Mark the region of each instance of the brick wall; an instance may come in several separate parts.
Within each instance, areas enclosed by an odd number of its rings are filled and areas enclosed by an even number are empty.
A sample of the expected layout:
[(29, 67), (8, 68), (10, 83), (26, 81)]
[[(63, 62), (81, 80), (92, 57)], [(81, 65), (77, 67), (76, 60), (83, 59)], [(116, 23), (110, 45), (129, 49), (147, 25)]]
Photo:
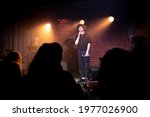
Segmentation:
[[(129, 30), (130, 26), (126, 24), (116, 24), (111, 27), (110, 28), (110, 29), (105, 32), (105, 34), (99, 37), (93, 39), (93, 43), (92, 44), (90, 54), (91, 52), (91, 66), (99, 66), (100, 64), (99, 58), (102, 58), (107, 51), (112, 48), (117, 47), (122, 48), (128, 50), (130, 50), (132, 48), (132, 44), (129, 37)], [(150, 43), (150, 23), (146, 22), (144, 23), (139, 23), (134, 25), (133, 29), (131, 29), (133, 34), (138, 35), (142, 35), (146, 37), (146, 42), (144, 43)]]
[(100, 64), (99, 58), (102, 58), (107, 51), (112, 48), (117, 47), (122, 48), (128, 50), (132, 47), (131, 46), (130, 40), (128, 34), (128, 27), (126, 25), (120, 24), (116, 24), (112, 26), (111, 25), (110, 29), (106, 30), (106, 31), (103, 35), (92, 38), (93, 42), (91, 48), (90, 55), (91, 53), (91, 66), (99, 66)]

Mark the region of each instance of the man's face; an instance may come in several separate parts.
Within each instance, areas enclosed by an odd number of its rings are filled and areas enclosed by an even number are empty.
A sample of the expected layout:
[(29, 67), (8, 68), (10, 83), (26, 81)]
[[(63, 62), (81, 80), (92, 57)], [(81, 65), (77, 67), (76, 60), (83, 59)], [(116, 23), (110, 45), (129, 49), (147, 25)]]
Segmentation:
[(83, 26), (79, 26), (79, 31), (81, 32), (85, 31), (84, 30)]

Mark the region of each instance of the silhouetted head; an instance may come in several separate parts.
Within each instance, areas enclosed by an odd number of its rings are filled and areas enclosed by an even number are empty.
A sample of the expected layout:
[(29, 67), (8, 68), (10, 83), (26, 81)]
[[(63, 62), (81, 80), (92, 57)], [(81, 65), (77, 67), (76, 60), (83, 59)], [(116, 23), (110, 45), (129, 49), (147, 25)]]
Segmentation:
[(28, 74), (29, 76), (34, 78), (36, 76), (40, 77), (44, 75), (50, 74), (60, 70), (62, 70), (61, 62), (62, 58), (62, 54), (63, 50), (60, 44), (56, 42), (52, 43), (44, 43), (38, 50), (29, 68), (29, 70)]
[(124, 63), (128, 58), (129, 54), (128, 51), (120, 48), (113, 48), (109, 50), (108, 50), (105, 54), (102, 59), (102, 63), (101, 64), (105, 66), (109, 65), (108, 66), (108, 68), (112, 67), (116, 67), (116, 65), (124, 64)]
[[(19, 68), (21, 75), (22, 73), (22, 57), (20, 53), (15, 51), (13, 51), (9, 53), (3, 60), (3, 62), (7, 70), (10, 69), (12, 70), (10, 70), (11, 72), (16, 69), (19, 70), (17, 69)], [(17, 68), (16, 67), (17, 65), (19, 67)], [(9, 73), (8, 74), (9, 76)]]
[(18, 52), (12, 51), (14, 52), (10, 52), (4, 59), (4, 62), (15, 62), (19, 64), (21, 64), (22, 60), (21, 54)]
[(22, 70), (22, 57), (20, 53), (15, 51), (13, 51), (9, 53), (3, 60), (4, 63), (14, 63), (18, 64), (21, 70)]
[(38, 50), (34, 58), (34, 60), (35, 60), (41, 64), (45, 65), (53, 63), (54, 64), (59, 64), (61, 62), (62, 58), (62, 54), (63, 50), (60, 44), (56, 42), (52, 43), (44, 43)]
[(106, 52), (102, 59), (101, 64), (100, 71), (101, 69), (100, 75), (102, 75), (103, 73), (103, 75), (102, 79), (109, 82), (109, 81), (112, 82), (116, 81), (122, 77), (122, 80), (125, 75), (124, 76), (125, 71), (127, 75), (128, 72), (127, 71), (129, 59), (129, 55), (128, 51), (125, 50), (120, 48), (113, 48)]

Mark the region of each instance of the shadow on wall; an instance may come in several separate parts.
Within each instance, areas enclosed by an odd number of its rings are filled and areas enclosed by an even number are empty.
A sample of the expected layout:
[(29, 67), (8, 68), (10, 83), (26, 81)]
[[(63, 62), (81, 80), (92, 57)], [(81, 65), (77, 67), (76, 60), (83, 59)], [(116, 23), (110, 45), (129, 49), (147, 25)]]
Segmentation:
[(77, 54), (77, 50), (74, 44), (74, 40), (72, 39), (66, 39), (66, 41), (64, 43), (63, 50), (64, 48), (63, 57), (63, 62), (62, 62), (64, 69), (66, 69), (70, 72), (74, 74), (77, 74), (78, 72), (78, 67)]

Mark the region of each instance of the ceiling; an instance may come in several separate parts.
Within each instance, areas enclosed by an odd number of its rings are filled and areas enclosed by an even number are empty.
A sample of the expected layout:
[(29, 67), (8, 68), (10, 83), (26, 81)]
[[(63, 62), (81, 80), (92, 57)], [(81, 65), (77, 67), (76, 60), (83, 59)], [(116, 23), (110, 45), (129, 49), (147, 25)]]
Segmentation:
[(143, 20), (148, 20), (150, 19), (148, 14), (149, 9), (148, 5), (145, 1), (145, 0), (140, 1), (128, 0), (38, 0), (21, 0), (19, 1), (15, 0), (11, 1), (5, 0), (5, 2), (1, 3), (0, 6), (0, 11), (1, 17), (0, 21), (15, 21), (19, 19), (32, 18), (46, 17), (61, 18), (92, 18), (105, 16), (112, 15), (116, 17), (122, 21)]

